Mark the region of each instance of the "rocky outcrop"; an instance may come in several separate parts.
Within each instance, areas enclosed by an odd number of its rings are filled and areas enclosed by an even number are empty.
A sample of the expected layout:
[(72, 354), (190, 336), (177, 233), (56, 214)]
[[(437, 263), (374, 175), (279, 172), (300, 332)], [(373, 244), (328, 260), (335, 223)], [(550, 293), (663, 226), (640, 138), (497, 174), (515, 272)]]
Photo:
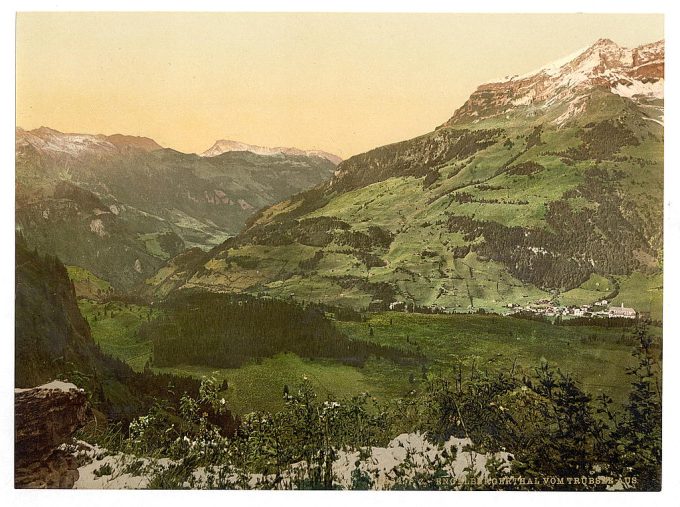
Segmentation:
[(89, 415), (89, 407), (85, 392), (72, 384), (59, 381), (54, 381), (37, 387), (26, 389), (15, 389), (15, 488), (71, 488), (78, 478), (77, 461), (71, 454), (59, 448), (63, 444), (70, 441), (73, 433), (84, 425)]

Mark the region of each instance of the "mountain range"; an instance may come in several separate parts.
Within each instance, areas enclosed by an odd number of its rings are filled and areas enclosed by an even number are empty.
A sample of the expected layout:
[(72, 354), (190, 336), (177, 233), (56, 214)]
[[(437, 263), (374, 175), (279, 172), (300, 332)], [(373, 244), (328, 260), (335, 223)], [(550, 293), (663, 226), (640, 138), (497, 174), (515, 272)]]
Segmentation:
[(303, 150), (292, 147), (267, 147), (249, 144), (237, 141), (229, 140), (218, 140), (207, 150), (200, 155), (208, 158), (220, 155), (227, 152), (248, 152), (265, 156), (286, 155), (323, 158), (337, 165), (343, 160), (339, 156), (320, 150)]
[(67, 264), (81, 266), (111, 283), (118, 289), (127, 289), (155, 272), (168, 259), (191, 247), (209, 248), (238, 232), (256, 210), (327, 180), (336, 169), (332, 154), (323, 156), (294, 149), (263, 155), (246, 150), (228, 151), (210, 157), (184, 153), (162, 147), (150, 138), (116, 135), (112, 136), (62, 133), (45, 127), (33, 130), (16, 129), (16, 225), (31, 247), (56, 255)]
[(245, 292), (365, 308), (407, 305), (454, 310), (490, 310), (552, 298), (571, 305), (606, 298), (617, 302), (634, 298), (639, 309), (660, 316), (662, 246), (663, 242), (664, 41), (629, 49), (603, 38), (589, 47), (531, 73), (482, 84), (444, 124), (421, 136), (356, 155), (341, 163), (330, 180), (257, 211), (239, 234), (207, 252), (193, 251), (172, 259), (146, 282), (145, 291), (158, 297), (187, 287), (220, 292)]

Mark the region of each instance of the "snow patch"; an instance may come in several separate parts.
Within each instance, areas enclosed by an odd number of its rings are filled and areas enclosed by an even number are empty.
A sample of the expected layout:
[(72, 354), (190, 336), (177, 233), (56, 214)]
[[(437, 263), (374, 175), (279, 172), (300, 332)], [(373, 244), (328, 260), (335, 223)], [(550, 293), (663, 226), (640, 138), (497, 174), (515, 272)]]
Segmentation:
[(566, 111), (553, 121), (556, 125), (561, 126), (567, 121), (571, 118), (579, 114), (584, 111), (587, 102), (585, 99), (588, 97), (584, 96), (579, 96), (574, 100), (570, 102)]
[(534, 96), (533, 92), (528, 94), (518, 99), (516, 99), (512, 101), (512, 105), (516, 106), (523, 105), (529, 105), (533, 102)]
[(610, 89), (614, 93), (623, 97), (632, 98), (635, 96), (646, 96), (644, 97), (663, 99), (664, 97), (664, 79), (661, 79), (653, 83), (649, 82), (645, 83), (639, 80), (629, 81), (625, 84), (620, 82)]
[(98, 135), (64, 133), (44, 127), (30, 131), (17, 130), (17, 134), (20, 139), (20, 145), (24, 145), (28, 144), (40, 151), (63, 153), (74, 156), (78, 156), (86, 152), (99, 153), (110, 153), (116, 151), (116, 147), (102, 136)]
[(663, 128), (664, 124), (663, 121), (657, 119), (646, 117), (645, 120), (648, 120), (656, 123), (662, 126)]

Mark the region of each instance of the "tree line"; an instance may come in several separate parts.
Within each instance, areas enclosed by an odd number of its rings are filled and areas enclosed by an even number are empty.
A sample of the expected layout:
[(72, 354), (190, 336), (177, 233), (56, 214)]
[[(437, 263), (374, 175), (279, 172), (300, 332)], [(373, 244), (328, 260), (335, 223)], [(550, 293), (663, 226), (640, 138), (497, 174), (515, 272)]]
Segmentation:
[[(305, 358), (333, 358), (346, 364), (362, 366), (369, 357), (382, 357), (398, 362), (411, 362), (421, 360), (417, 355), (394, 348), (356, 340), (351, 340), (339, 331), (325, 314), (324, 308), (316, 305), (305, 305), (274, 299), (266, 299), (240, 295), (201, 293), (196, 292), (178, 295), (162, 304), (163, 316), (142, 325), (139, 331), (140, 338), (151, 340), (153, 347), (153, 366), (170, 366), (180, 364), (197, 364), (218, 367), (239, 367), (250, 361), (273, 356), (279, 353), (291, 352)], [(352, 314), (339, 312), (347, 318), (357, 318)]]

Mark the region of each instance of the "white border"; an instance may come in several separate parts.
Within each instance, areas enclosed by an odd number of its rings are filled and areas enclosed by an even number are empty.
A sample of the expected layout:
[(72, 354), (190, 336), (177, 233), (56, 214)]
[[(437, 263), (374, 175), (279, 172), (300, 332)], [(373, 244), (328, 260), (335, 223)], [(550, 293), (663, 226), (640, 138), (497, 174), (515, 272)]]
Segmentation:
[[(2, 388), (0, 392), (0, 499), (4, 505), (80, 505), (113, 506), (125, 502), (170, 505), (184, 505), (191, 502), (240, 505), (263, 504), (345, 506), (359, 502), (378, 506), (411, 505), (424, 501), (446, 505), (457, 503), (489, 504), (500, 501), (509, 506), (530, 504), (571, 505), (576, 502), (606, 506), (637, 506), (644, 503), (676, 505), (680, 498), (679, 437), (676, 426), (679, 422), (677, 389), (680, 385), (678, 358), (678, 319), (673, 310), (677, 297), (680, 268), (677, 263), (680, 232), (680, 202), (674, 195), (680, 188), (677, 147), (679, 138), (677, 124), (678, 102), (678, 51), (675, 3), (656, 0), (636, 1), (592, 1), (576, 0), (555, 2), (516, 0), (512, 2), (487, 0), (467, 1), (458, 3), (433, 0), (380, 2), (371, 0), (330, 1), (290, 0), (283, 2), (261, 0), (218, 2), (205, 0), (179, 1), (122, 0), (93, 2), (85, 0), (62, 1), (12, 0), (2, 3), (0, 23), (2, 62), (2, 86), (3, 120), (0, 124), (1, 167), (0, 238), (5, 238), (0, 265), (0, 321), (2, 325)], [(507, 12), (564, 13), (582, 12), (597, 13), (664, 13), (666, 17), (666, 90), (666, 139), (665, 203), (664, 358), (664, 425), (663, 490), (661, 494), (633, 493), (600, 494), (578, 493), (488, 493), (484, 492), (426, 493), (240, 492), (68, 491), (13, 491), (13, 395), (13, 319), (14, 239), (14, 85), (14, 24), (16, 11), (56, 11), (175, 11), (412, 12)]]

